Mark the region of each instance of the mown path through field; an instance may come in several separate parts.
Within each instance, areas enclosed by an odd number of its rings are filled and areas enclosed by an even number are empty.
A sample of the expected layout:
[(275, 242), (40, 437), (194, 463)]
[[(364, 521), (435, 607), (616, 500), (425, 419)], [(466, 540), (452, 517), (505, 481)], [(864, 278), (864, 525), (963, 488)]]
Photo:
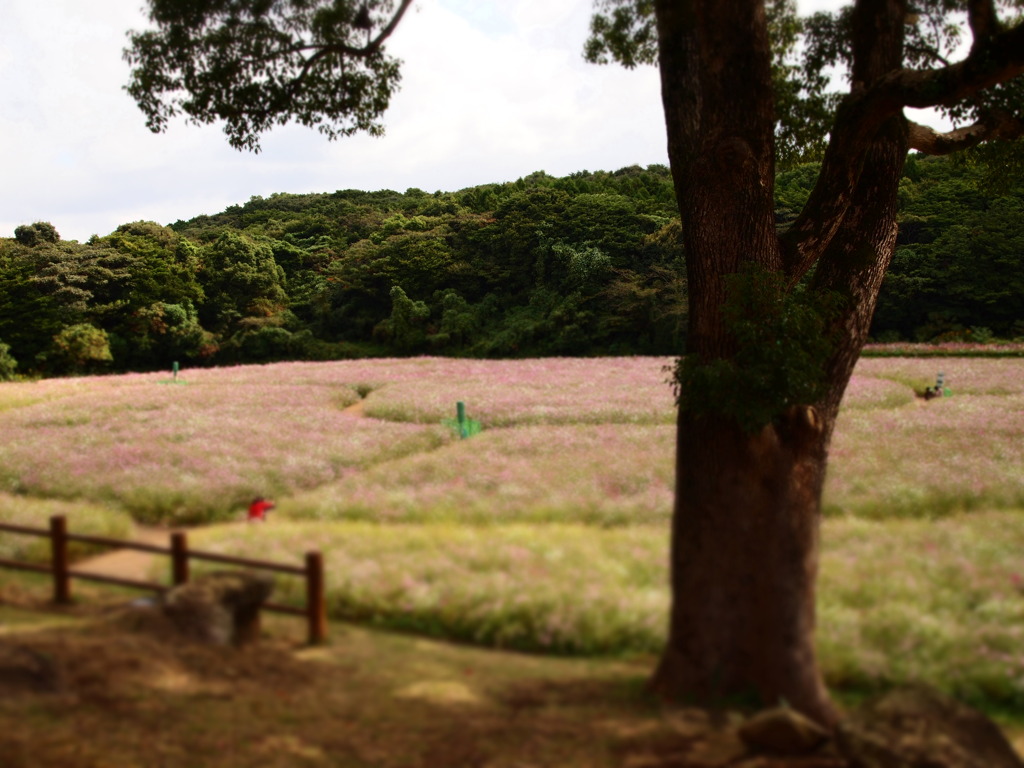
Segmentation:
[(365, 417), (364, 407), (365, 405), (365, 399), (364, 399), (344, 408), (342, 412), (343, 415), (356, 418), (361, 418)]

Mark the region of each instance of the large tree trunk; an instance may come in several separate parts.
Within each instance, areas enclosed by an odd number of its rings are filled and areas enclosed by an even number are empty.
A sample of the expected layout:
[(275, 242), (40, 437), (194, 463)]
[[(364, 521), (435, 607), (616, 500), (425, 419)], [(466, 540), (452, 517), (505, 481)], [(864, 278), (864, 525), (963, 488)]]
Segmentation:
[(827, 384), (821, 399), (813, 404), (791, 406), (755, 434), (744, 432), (730, 418), (679, 411), (676, 465), (676, 498), (672, 530), (671, 583), (673, 598), (668, 644), (654, 678), (654, 687), (668, 697), (710, 703), (749, 693), (768, 703), (785, 702), (827, 726), (838, 718), (824, 686), (815, 654), (815, 614), (821, 498), (827, 467), (829, 446), (839, 406), (868, 331), (882, 280), (896, 244), (896, 193), (906, 151), (906, 124), (895, 117), (869, 148), (858, 184), (850, 193), (847, 216), (812, 281), (814, 289), (841, 293), (846, 303), (834, 322), (837, 346), (823, 366)]
[(672, 609), (669, 642), (653, 681), (657, 689), (673, 699), (687, 698), (704, 703), (721, 703), (733, 696), (751, 694), (770, 704), (783, 701), (823, 723), (832, 724), (836, 718), (818, 671), (814, 646), (815, 596), (818, 555), (820, 494), (825, 472), (825, 445), (832, 426), (819, 421), (813, 409), (793, 408), (779, 426), (769, 426), (751, 436), (726, 420), (680, 414), (677, 447), (677, 488), (672, 540)]
[[(835, 349), (821, 364), (826, 387), (817, 402), (782, 407), (769, 424), (751, 434), (726, 413), (680, 408), (677, 444), (677, 480), (672, 539), (671, 581), (673, 600), (668, 644), (653, 680), (654, 688), (671, 699), (713, 703), (752, 693), (768, 705), (783, 701), (828, 726), (838, 718), (825, 689), (815, 653), (815, 611), (821, 498), (831, 437), (840, 403), (866, 335), (884, 273), (895, 245), (896, 193), (907, 148), (907, 125), (900, 115), (881, 122), (873, 134), (852, 137), (838, 126), (824, 164), (817, 205), (831, 225), (807, 228), (819, 248), (811, 260), (778, 237), (774, 222), (773, 112), (769, 46), (761, 0), (656, 0), (661, 75), (671, 163), (682, 218), (690, 295), (690, 323), (687, 354), (703, 365), (734, 358), (738, 347), (722, 307), (728, 302), (729, 276), (750, 267), (783, 275), (791, 287), (817, 262), (810, 290), (841, 297), (844, 307), (832, 321)], [(882, 6), (899, 0), (866, 0), (858, 17), (862, 43), (855, 75), (867, 83), (899, 62), (902, 15), (882, 12)]]

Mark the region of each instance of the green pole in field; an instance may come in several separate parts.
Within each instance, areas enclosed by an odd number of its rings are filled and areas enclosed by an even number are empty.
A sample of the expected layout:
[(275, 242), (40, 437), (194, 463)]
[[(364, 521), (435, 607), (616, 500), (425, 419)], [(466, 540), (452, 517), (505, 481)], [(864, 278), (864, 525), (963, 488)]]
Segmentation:
[(467, 432), (465, 408), (464, 402), (460, 401), (457, 404), (457, 419), (459, 430), (460, 438), (463, 439), (467, 437)]
[(179, 364), (176, 360), (175, 362), (174, 360), (172, 368), (173, 377), (176, 381), (179, 370)]

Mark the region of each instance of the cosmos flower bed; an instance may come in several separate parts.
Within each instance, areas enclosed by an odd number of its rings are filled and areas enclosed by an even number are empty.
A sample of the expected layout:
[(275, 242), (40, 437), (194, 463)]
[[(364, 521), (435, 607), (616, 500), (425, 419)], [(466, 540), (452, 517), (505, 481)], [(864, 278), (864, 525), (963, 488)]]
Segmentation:
[(355, 419), (343, 415), (342, 406), (359, 399), (345, 387), (280, 383), (259, 379), (163, 386), (155, 379), (140, 379), (127, 386), (116, 377), (70, 382), (68, 394), (0, 412), (0, 426), (6, 438), (0, 449), (0, 488), (32, 496), (89, 500), (121, 506), (143, 522), (206, 522), (228, 519), (253, 495), (285, 495), (327, 483), (372, 462), (437, 445), (448, 437), (439, 427)]
[(667, 521), (672, 506), (675, 427), (650, 425), (580, 425), (488, 429), (471, 439), (452, 442), (437, 450), (382, 464), (283, 502), (280, 514), (297, 519), (343, 519), (393, 523), (450, 521), (476, 524), (526, 522), (579, 522), (606, 527)]
[[(277, 496), (281, 514), (301, 519), (357, 519), (387, 521), (471, 520), (476, 522), (553, 521), (621, 525), (665, 520), (670, 514), (674, 447), (673, 404), (663, 359), (638, 358), (490, 361), (420, 358), (326, 363), (297, 363), (183, 371), (177, 384), (162, 373), (0, 385), (0, 490), (45, 498), (79, 499), (115, 505), (148, 522), (214, 521), (235, 518), (246, 500), (257, 494)], [(831, 453), (824, 505), (830, 514), (929, 516), (978, 507), (1009, 507), (1024, 504), (1024, 389), (1017, 360), (956, 360), (872, 359), (861, 361), (846, 394)], [(441, 421), (453, 417), (458, 397), (484, 430), (469, 442), (457, 440)], [(933, 383), (940, 369), (954, 396), (925, 403), (913, 395)], [(363, 419), (344, 412), (362, 399)]]
[(534, 360), (482, 361), (427, 359), (420, 377), (395, 381), (370, 394), (366, 403), (366, 415), (392, 420), (434, 422), (453, 415), (456, 401), (465, 402), (472, 416), (488, 427), (566, 424), (672, 424), (675, 418), (673, 393), (668, 381), (667, 360), (655, 358), (551, 358)]

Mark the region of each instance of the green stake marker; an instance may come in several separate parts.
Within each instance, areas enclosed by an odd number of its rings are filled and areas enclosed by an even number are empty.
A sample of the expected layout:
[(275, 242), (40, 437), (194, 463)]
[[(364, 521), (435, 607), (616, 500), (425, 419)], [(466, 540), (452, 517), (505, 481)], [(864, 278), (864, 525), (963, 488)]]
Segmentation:
[(172, 371), (173, 377), (176, 381), (179, 370), (179, 363), (176, 361), (173, 362)]
[(466, 424), (465, 404), (460, 400), (457, 404), (457, 419), (460, 437), (461, 440), (469, 436)]

